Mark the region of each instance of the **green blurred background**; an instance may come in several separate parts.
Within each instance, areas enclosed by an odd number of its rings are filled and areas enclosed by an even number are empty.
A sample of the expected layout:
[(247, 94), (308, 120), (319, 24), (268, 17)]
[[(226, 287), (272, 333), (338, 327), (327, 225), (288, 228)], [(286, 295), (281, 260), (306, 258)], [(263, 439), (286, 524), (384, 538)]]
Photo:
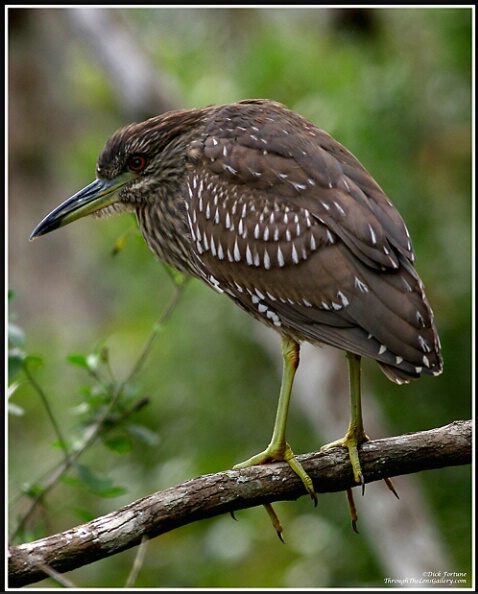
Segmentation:
[[(117, 257), (110, 255), (117, 239), (134, 224), (129, 215), (102, 221), (84, 220), (30, 244), (30, 232), (45, 214), (94, 178), (95, 161), (107, 137), (119, 127), (172, 109), (226, 103), (248, 98), (275, 98), (333, 135), (360, 159), (399, 209), (409, 228), (442, 343), (446, 371), (439, 377), (399, 387), (390, 384), (374, 364), (365, 363), (364, 391), (378, 395), (377, 405), (388, 426), (383, 436), (433, 428), (471, 415), (471, 79), (472, 9), (331, 9), (320, 8), (206, 9), (147, 8), (129, 9), (44, 9), (9, 9), (8, 102), (9, 141), (9, 288), (15, 293), (9, 316), (25, 333), (25, 351), (43, 356), (44, 364), (35, 372), (66, 438), (74, 441), (84, 404), (85, 372), (65, 361), (70, 353), (91, 353), (103, 342), (108, 348), (113, 372), (120, 380), (129, 372), (152, 328), (174, 293), (174, 283), (134, 231)], [(58, 484), (47, 497), (21, 537), (32, 539), (66, 529), (156, 491), (205, 473), (226, 469), (264, 448), (270, 439), (280, 379), (280, 342), (225, 298), (192, 280), (154, 347), (137, 384), (150, 401), (131, 421), (149, 431), (149, 440), (132, 440), (130, 452), (120, 456), (99, 441), (80, 462), (127, 491), (116, 498), (97, 497), (79, 483)], [(390, 497), (383, 485), (370, 485), (357, 506), (371, 506), (371, 520), (353, 534), (343, 494), (321, 495), (316, 510), (307, 498), (275, 506), (285, 527), (286, 547), (277, 540), (262, 508), (239, 512), (235, 523), (227, 516), (196, 523), (151, 541), (136, 586), (166, 588), (365, 588), (396, 587), (383, 579), (422, 578), (421, 572), (434, 570), (425, 554), (414, 552), (415, 566), (406, 565), (408, 538), (437, 550), (438, 571), (465, 572), (468, 588), (472, 578), (472, 503), (470, 467), (458, 467), (423, 473), (410, 479), (420, 501), (401, 496), (392, 522), (379, 501)], [(18, 495), (61, 457), (45, 408), (23, 376), (10, 401), (24, 412), (9, 419), (9, 476), (10, 520), (14, 526), (29, 502)], [(129, 551), (68, 574), (80, 588), (123, 587), (136, 552)], [(325, 436), (301, 402), (292, 401), (288, 435), (295, 453), (317, 450), (322, 443), (344, 435), (346, 420)], [(347, 415), (346, 365), (338, 352), (325, 348), (312, 350), (318, 365), (330, 366), (342, 391), (332, 402)], [(407, 492), (406, 476), (395, 480), (399, 493)], [(365, 428), (369, 403), (365, 395)], [(39, 587), (55, 585), (46, 579)]]

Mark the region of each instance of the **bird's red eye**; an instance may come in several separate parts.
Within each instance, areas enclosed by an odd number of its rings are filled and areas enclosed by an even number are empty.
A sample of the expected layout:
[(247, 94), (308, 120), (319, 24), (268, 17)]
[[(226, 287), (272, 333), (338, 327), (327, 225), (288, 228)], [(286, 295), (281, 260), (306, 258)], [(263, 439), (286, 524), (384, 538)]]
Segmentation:
[(143, 170), (145, 168), (146, 164), (146, 158), (142, 156), (138, 155), (133, 155), (135, 156), (130, 157), (128, 161), (128, 166), (131, 170), (135, 172), (139, 172)]

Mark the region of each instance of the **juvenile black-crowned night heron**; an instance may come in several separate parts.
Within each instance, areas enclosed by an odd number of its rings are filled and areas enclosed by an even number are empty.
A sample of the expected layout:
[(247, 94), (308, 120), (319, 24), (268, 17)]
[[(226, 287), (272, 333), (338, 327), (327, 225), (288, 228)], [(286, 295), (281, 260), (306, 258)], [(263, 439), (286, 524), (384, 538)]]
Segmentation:
[(299, 115), (269, 100), (249, 100), (227, 105), (170, 112), (121, 129), (109, 139), (97, 162), (96, 180), (55, 209), (35, 228), (32, 239), (90, 214), (135, 211), (148, 247), (164, 262), (186, 274), (201, 279), (281, 335), (284, 367), (276, 419), (271, 442), (263, 452), (236, 466), (240, 468), (272, 461), (287, 461), (302, 480), (308, 493), (317, 500), (312, 481), (294, 456), (286, 440), (286, 421), (293, 380), (299, 361), (299, 342), (324, 343), (346, 351), (349, 364), (351, 411), (350, 426), (344, 438), (330, 445), (347, 446), (356, 483), (364, 483), (357, 447), (367, 439), (362, 422), (360, 386), (360, 360), (362, 356), (376, 360), (388, 378), (399, 385), (426, 375), (438, 375), (442, 370), (440, 344), (422, 282), (414, 268), (415, 257), (407, 227), (389, 199), (357, 159), (329, 135)]

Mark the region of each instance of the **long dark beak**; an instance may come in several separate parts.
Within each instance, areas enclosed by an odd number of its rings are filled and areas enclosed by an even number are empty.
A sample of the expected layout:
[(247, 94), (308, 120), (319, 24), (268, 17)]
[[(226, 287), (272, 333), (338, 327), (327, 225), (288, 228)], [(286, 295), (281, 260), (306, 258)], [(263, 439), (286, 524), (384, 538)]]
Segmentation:
[(135, 176), (128, 171), (111, 180), (98, 179), (81, 190), (56, 208), (41, 221), (34, 230), (30, 237), (30, 241), (52, 231), (113, 204), (117, 201), (117, 196), (119, 189)]

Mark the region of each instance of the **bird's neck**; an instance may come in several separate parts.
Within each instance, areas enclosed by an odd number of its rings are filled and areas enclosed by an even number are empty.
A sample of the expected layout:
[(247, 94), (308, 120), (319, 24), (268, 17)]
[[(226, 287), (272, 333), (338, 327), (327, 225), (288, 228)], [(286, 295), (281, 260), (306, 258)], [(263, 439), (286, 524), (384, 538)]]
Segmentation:
[(142, 206), (136, 210), (139, 226), (148, 246), (157, 257), (170, 266), (189, 276), (197, 274), (194, 262), (195, 258), (194, 254), (185, 251), (190, 242), (184, 242), (184, 237), (189, 234), (186, 210), (186, 184), (184, 188), (180, 187), (173, 193), (169, 192), (153, 202)]

